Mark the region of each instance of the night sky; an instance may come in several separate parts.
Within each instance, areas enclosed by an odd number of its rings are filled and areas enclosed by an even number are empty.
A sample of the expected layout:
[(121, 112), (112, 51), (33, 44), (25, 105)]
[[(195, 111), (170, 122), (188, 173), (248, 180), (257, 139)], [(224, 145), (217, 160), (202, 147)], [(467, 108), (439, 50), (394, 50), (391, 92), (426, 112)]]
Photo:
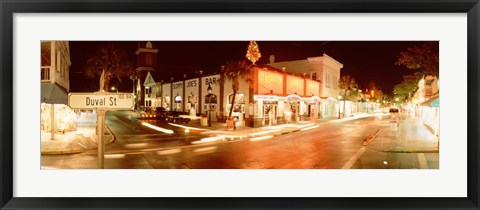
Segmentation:
[[(405, 51), (409, 47), (422, 44), (422, 41), (415, 42), (409, 41), (257, 41), (262, 56), (256, 64), (268, 64), (270, 55), (275, 55), (275, 62), (306, 59), (308, 57), (322, 56), (324, 52), (345, 65), (341, 71), (341, 75), (349, 74), (356, 79), (361, 88), (365, 88), (372, 79), (384, 93), (390, 94), (394, 85), (402, 81), (402, 75), (410, 74), (414, 72), (402, 66), (394, 65), (401, 51)], [(153, 44), (158, 50), (158, 65), (165, 65), (186, 66), (201, 70), (206, 74), (219, 72), (220, 66), (227, 60), (247, 59), (245, 57), (249, 41), (158, 41)], [(99, 79), (88, 79), (83, 76), (86, 58), (100, 45), (105, 42), (70, 41), (70, 48), (72, 65), (70, 69), (70, 80), (71, 92), (92, 92)], [(118, 42), (128, 55), (131, 55), (132, 62), (136, 64), (136, 53), (138, 42), (134, 41)], [(127, 79), (119, 86), (119, 91), (128, 92), (132, 90), (132, 81)], [(165, 82), (172, 76), (177, 80), (181, 79), (184, 72), (169, 72), (165, 74)]]

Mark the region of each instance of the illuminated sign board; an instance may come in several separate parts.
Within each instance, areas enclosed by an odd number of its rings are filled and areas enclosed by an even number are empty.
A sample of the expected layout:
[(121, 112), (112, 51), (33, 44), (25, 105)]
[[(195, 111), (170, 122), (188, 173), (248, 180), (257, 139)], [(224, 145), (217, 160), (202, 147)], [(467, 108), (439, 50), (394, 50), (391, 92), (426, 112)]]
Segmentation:
[(277, 100), (277, 96), (273, 95), (254, 95), (254, 100)]
[(272, 90), (272, 93), (281, 94), (283, 93), (283, 76), (284, 75), (271, 72), (260, 70), (258, 72), (258, 83), (259, 93), (270, 93)]
[(176, 82), (178, 83), (173, 83), (172, 85), (172, 89), (182, 89), (183, 87), (183, 82)]
[(302, 78), (297, 77), (293, 76), (287, 76), (287, 94), (292, 94), (303, 95), (304, 87), (304, 79)]

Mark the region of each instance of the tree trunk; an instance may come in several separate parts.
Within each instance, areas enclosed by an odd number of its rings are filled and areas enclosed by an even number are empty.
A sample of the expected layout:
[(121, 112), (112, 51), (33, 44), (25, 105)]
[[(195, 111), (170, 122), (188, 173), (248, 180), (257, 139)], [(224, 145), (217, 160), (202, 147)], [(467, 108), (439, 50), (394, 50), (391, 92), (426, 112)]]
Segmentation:
[(234, 90), (232, 99), (231, 104), (230, 111), (229, 109), (229, 114), (227, 119), (231, 119), (230, 118), (232, 115), (234, 103), (236, 95), (236, 91)]
[(342, 118), (345, 118), (345, 114), (346, 108), (345, 103), (346, 105), (346, 100), (344, 97), (344, 103), (343, 110), (343, 114)]

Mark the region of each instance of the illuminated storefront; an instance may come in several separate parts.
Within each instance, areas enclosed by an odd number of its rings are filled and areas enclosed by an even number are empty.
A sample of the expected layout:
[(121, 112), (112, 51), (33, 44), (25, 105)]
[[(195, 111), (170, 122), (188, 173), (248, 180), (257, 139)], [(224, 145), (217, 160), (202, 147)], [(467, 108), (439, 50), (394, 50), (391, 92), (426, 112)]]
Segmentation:
[(322, 108), (321, 112), (322, 118), (333, 118), (338, 117), (339, 101), (337, 100), (332, 97), (327, 97), (329, 98), (322, 98), (322, 103), (321, 108)]
[(69, 73), (69, 66), (71, 65), (70, 56), (69, 45), (68, 41), (42, 41), (41, 44), (41, 105), (41, 131), (48, 132), (50, 133), (50, 139), (55, 141), (55, 133), (62, 132), (60, 133), (71, 131), (76, 129), (75, 120), (76, 116), (74, 112), (67, 106), (70, 81), (68, 77)]
[(52, 107), (51, 104), (41, 103), (41, 130), (47, 132), (51, 132), (52, 122), (51, 124), (52, 117), (51, 108), (54, 107), (54, 119), (53, 117), (55, 127), (54, 131), (58, 133), (63, 133), (73, 131), (75, 131), (77, 127), (75, 121), (77, 120), (77, 116), (75, 112), (69, 107), (64, 104), (56, 104)]
[[(245, 111), (245, 104), (246, 106), (245, 94), (238, 94), (238, 92), (235, 96), (234, 102), (232, 105), (233, 98), (233, 94), (230, 94), (228, 97), (226, 109), (227, 112), (231, 112), (229, 111), (232, 110), (232, 116), (237, 124), (238, 125), (242, 125), (244, 124), (245, 116), (244, 117)], [(232, 107), (233, 105), (233, 109)]]
[[(213, 75), (211, 76), (206, 76), (201, 78), (202, 82), (201, 89), (201, 97), (204, 101), (204, 102), (200, 108), (200, 113), (209, 115), (211, 120), (213, 121), (217, 121), (217, 116), (219, 112), (219, 108), (220, 86), (220, 75)], [(209, 97), (206, 96), (208, 95)]]
[(207, 115), (212, 122), (226, 120), (232, 110), (231, 114), (237, 125), (244, 125), (256, 127), (281, 124), (321, 118), (325, 116), (333, 116), (335, 113), (335, 105), (338, 105), (337, 100), (326, 99), (322, 100), (320, 96), (321, 83), (310, 79), (266, 68), (253, 68), (251, 77), (253, 81), (247, 82), (243, 78), (239, 80), (239, 89), (234, 98), (232, 87), (232, 81), (227, 80), (220, 82), (221, 74), (207, 76), (164, 84), (163, 83), (162, 90), (163, 107), (169, 110), (175, 111), (190, 115), (197, 115), (202, 114)]
[(181, 82), (174, 82), (171, 87), (172, 89), (172, 95), (174, 98), (173, 97), (172, 111), (179, 112), (183, 112), (183, 81), (179, 81)]
[(170, 111), (171, 109), (171, 84), (169, 83), (162, 85), (162, 102), (161, 106), (166, 109), (164, 110)]
[(254, 127), (288, 123), (318, 118), (321, 117), (321, 100), (319, 96), (320, 90), (320, 83), (309, 79), (288, 74), (284, 72), (280, 72), (263, 68), (255, 68), (253, 74), (255, 75), (253, 85), (254, 95), (253, 99), (254, 101), (252, 109), (254, 113)]
[(198, 98), (199, 92), (199, 78), (195, 79), (185, 80), (185, 90), (186, 98), (185, 109), (188, 114), (192, 116), (195, 116), (199, 110)]
[(257, 127), (257, 126), (272, 125), (279, 123), (280, 123), (278, 117), (282, 117), (284, 115), (280, 114), (279, 116), (280, 107), (278, 107), (279, 103), (279, 99), (277, 96), (273, 95), (254, 95), (254, 108), (253, 106), (254, 119), (256, 119), (254, 122), (254, 126)]

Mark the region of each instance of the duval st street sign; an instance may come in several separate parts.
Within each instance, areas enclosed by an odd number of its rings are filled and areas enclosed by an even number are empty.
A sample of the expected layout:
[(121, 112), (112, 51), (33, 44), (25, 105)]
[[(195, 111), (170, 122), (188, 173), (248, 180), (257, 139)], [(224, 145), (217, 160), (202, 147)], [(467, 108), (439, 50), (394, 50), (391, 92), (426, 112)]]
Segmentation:
[(68, 97), (68, 104), (70, 108), (75, 109), (94, 109), (101, 108), (110, 109), (133, 109), (134, 105), (134, 101), (132, 93), (104, 93), (70, 93)]

